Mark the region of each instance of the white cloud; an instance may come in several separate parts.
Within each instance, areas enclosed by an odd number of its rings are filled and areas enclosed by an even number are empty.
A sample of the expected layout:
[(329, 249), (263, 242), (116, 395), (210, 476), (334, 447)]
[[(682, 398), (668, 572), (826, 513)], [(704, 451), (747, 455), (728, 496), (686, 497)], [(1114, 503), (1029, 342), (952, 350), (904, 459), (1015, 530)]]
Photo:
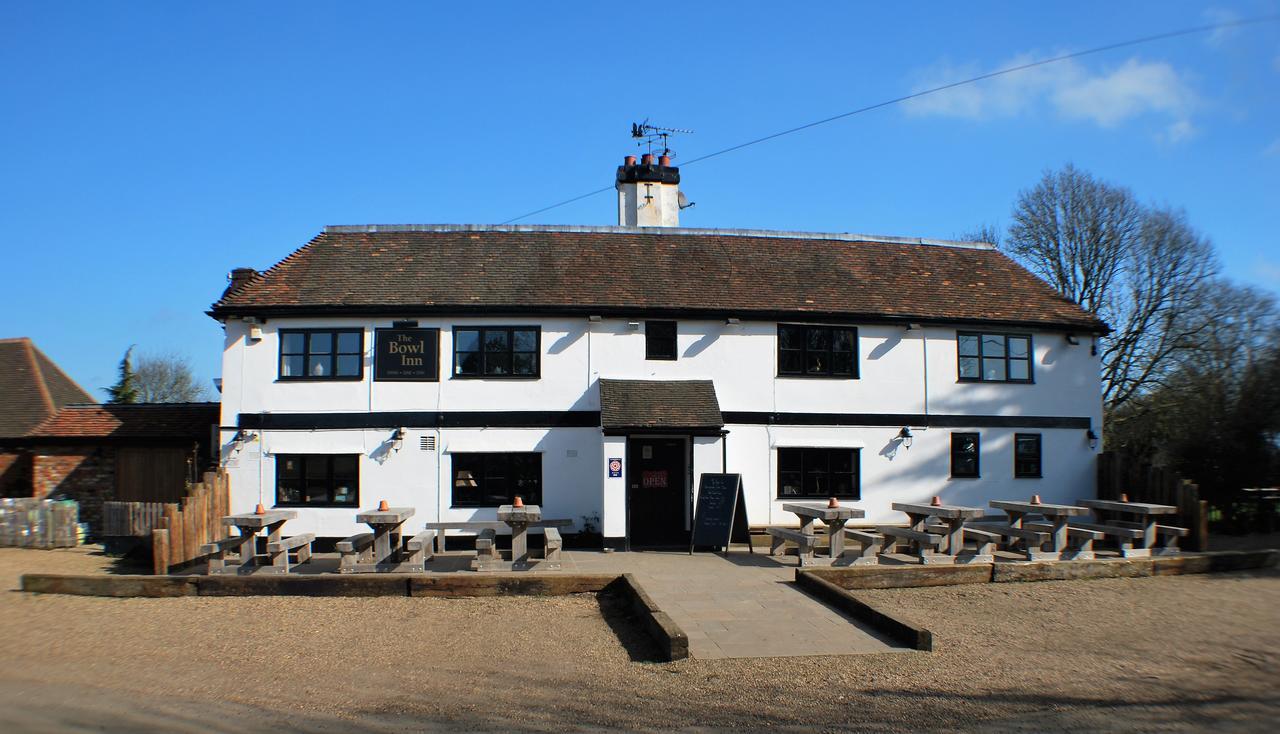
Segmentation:
[(1176, 121), (1171, 124), (1161, 133), (1157, 137), (1162, 142), (1170, 144), (1177, 144), (1189, 140), (1197, 134), (1199, 130), (1188, 120), (1182, 119)]
[[(1065, 119), (1088, 121), (1107, 129), (1142, 115), (1164, 116), (1169, 122), (1160, 137), (1171, 142), (1187, 139), (1195, 130), (1190, 120), (1190, 113), (1197, 103), (1197, 96), (1180, 74), (1168, 62), (1142, 61), (1134, 56), (1116, 68), (1094, 72), (1073, 59), (1015, 72), (931, 94), (905, 103), (907, 114), (918, 116), (938, 116), (977, 120), (1017, 117), (1046, 109)], [(945, 61), (918, 74), (917, 92), (980, 75), (984, 71), (973, 65), (953, 65)], [(1025, 64), (1034, 59), (1029, 53), (1012, 58), (996, 68), (1003, 69)]]
[[(1224, 8), (1213, 7), (1205, 10), (1202, 15), (1210, 24), (1229, 23), (1235, 23), (1241, 19), (1238, 13)], [(1227, 27), (1212, 30), (1206, 40), (1208, 44), (1215, 47), (1222, 46), (1239, 32), (1239, 27)]]

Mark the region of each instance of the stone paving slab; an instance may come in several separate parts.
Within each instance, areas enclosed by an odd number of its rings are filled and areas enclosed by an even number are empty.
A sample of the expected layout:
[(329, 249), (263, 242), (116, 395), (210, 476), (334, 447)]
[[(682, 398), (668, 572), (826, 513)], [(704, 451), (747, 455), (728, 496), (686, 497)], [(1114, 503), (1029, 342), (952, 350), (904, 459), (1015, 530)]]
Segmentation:
[(690, 655), (698, 659), (843, 655), (911, 651), (815, 599), (794, 585), (794, 564), (784, 565), (770, 559), (735, 551), (728, 556), (706, 553), (657, 552), (603, 553), (572, 551), (564, 553), (564, 570), (585, 573), (629, 572), (636, 576), (648, 594), (688, 635)]

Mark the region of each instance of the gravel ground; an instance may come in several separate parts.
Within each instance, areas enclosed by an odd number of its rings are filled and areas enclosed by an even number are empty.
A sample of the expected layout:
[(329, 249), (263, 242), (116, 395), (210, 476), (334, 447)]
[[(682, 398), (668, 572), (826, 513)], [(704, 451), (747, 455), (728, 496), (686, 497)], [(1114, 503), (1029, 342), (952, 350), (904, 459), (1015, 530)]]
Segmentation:
[[(651, 662), (652, 651), (609, 597), (442, 599), (378, 598), (372, 599), (242, 598), (116, 599), (0, 593), (0, 706), (7, 731), (310, 731), (493, 730), (781, 728), (872, 731), (981, 730), (1269, 731), (1280, 718), (1280, 573), (1270, 571), (1226, 575), (995, 585), (861, 592), (934, 630), (936, 652), (825, 658)], [(46, 551), (0, 549), (0, 585), (13, 590), (22, 571), (86, 573), (109, 569), (111, 561), (88, 550)]]

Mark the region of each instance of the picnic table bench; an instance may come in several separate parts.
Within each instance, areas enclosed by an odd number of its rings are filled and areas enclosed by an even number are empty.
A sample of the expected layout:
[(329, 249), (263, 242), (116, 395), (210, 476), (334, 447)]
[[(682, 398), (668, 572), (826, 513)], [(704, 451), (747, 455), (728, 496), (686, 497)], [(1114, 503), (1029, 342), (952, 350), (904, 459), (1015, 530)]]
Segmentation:
[[(1009, 518), (1008, 523), (1011, 527), (1022, 527), (1028, 516), (1039, 516), (1044, 519), (1039, 523), (1039, 530), (1048, 532), (1048, 538), (1035, 549), (1027, 549), (1029, 558), (1036, 561), (1041, 557), (1048, 559), (1061, 559), (1066, 554), (1070, 555), (1074, 553), (1069, 547), (1068, 526), (1070, 518), (1088, 514), (1089, 510), (1085, 507), (1038, 502), (1038, 495), (1030, 501), (994, 500), (989, 502), (990, 507), (1004, 511)], [(1015, 548), (1018, 542), (1009, 544)]]
[[(291, 551), (297, 556), (297, 563), (307, 562), (311, 557), (311, 546), (315, 537), (312, 532), (286, 538), (282, 538), (282, 527), (288, 520), (296, 518), (297, 512), (288, 510), (272, 510), (268, 511), (232, 515), (221, 518), (223, 527), (236, 527), (239, 535), (226, 538), (201, 546), (201, 553), (209, 555), (208, 574), (233, 574), (244, 575), (256, 573), (277, 574), (287, 574), (291, 568), (289, 555)], [(257, 552), (257, 539), (261, 530), (266, 530), (265, 556)], [(238, 554), (238, 564), (232, 567), (226, 566), (226, 556), (229, 552)]]
[(976, 522), (967, 524), (965, 528), (971, 528), (987, 532), (1000, 537), (1007, 539), (1006, 548), (1012, 551), (1024, 554), (1026, 560), (1048, 560), (1056, 558), (1056, 554), (1046, 553), (1041, 550), (1050, 537), (1050, 533), (1044, 529), (1024, 526), (1020, 527), (1013, 526), (998, 522)]
[[(497, 532), (511, 526), (507, 523), (499, 521), (444, 521), (424, 523), (424, 528), (435, 532), (435, 553), (441, 554), (446, 552), (446, 532), (450, 530), (461, 531), (467, 535), (475, 535), (476, 554), (472, 562), (472, 570), (482, 571), (493, 570), (500, 567), (501, 561), (496, 545)], [(545, 541), (543, 562), (548, 569), (560, 568), (561, 561), (562, 539), (559, 528), (572, 527), (574, 521), (567, 519), (541, 519), (535, 522), (528, 523), (526, 530), (532, 533), (543, 533)]]
[(777, 526), (766, 527), (766, 531), (771, 537), (770, 556), (776, 555), (785, 548), (787, 541), (797, 544), (797, 554), (800, 566), (813, 565), (814, 551), (817, 541), (817, 536), (810, 532), (805, 532), (801, 530)]
[(840, 557), (833, 562), (837, 565), (871, 565), (879, 563), (879, 555), (884, 552), (885, 546), (889, 541), (887, 537), (871, 528), (855, 528), (844, 526), (843, 533), (846, 539), (854, 541), (858, 544), (858, 548), (844, 551)]
[(865, 517), (865, 511), (852, 507), (840, 505), (833, 507), (828, 503), (820, 502), (787, 502), (782, 505), (783, 510), (797, 515), (801, 519), (800, 531), (805, 534), (814, 535), (816, 522), (820, 521), (826, 526), (828, 538), (828, 558), (833, 559), (838, 558), (843, 552), (844, 535), (843, 530), (848, 521)]
[[(1096, 557), (1093, 546), (1094, 542), (1105, 538), (1105, 533), (1069, 524), (1067, 528), (1067, 542), (1065, 547), (1056, 554), (1059, 559), (1066, 560), (1090, 560)], [(1023, 528), (1050, 533), (1054, 531), (1054, 526), (1046, 522), (1025, 522)]]
[(400, 527), (416, 512), (413, 507), (380, 507), (375, 510), (361, 512), (356, 515), (356, 520), (370, 526), (372, 531), (353, 535), (337, 543), (336, 548), (340, 555), (339, 573), (369, 573), (397, 572), (420, 573), (425, 570), (425, 562), (434, 539), (434, 531), (426, 530), (411, 538), (401, 539)]
[[(887, 538), (894, 538), (907, 543), (910, 554), (914, 556), (923, 564), (946, 563), (954, 563), (954, 558), (944, 553), (939, 552), (942, 545), (946, 539), (944, 535), (923, 530), (893, 526), (877, 526), (877, 532)], [(885, 544), (886, 552), (891, 548), (896, 548), (897, 541)]]
[[(1161, 549), (1155, 547), (1160, 534), (1158, 516), (1177, 514), (1178, 508), (1174, 506), (1138, 502), (1110, 500), (1084, 499), (1077, 503), (1094, 510), (1099, 523), (1071, 523), (1076, 526), (1100, 531), (1118, 539), (1122, 557), (1148, 557), (1154, 553), (1158, 555), (1178, 552), (1177, 541), (1181, 536), (1175, 531), (1165, 531), (1166, 543)], [(1123, 515), (1133, 515), (1141, 520), (1137, 523), (1124, 520)], [(1139, 530), (1142, 535), (1135, 537), (1128, 531)], [(1108, 515), (1122, 516), (1111, 519)], [(1186, 530), (1178, 527), (1178, 531)]]
[[(934, 537), (941, 537), (942, 541), (936, 544), (919, 538), (893, 533), (896, 537), (906, 538), (912, 543), (911, 549), (922, 563), (955, 563), (964, 547), (963, 529), (967, 522), (983, 516), (983, 509), (970, 507), (940, 504), (892, 503), (891, 508), (908, 514), (909, 522), (908, 530)], [(941, 533), (928, 531), (931, 525), (935, 527), (940, 526)], [(880, 526), (879, 531), (884, 533), (889, 526)], [(965, 562), (973, 562), (975, 557), (966, 557)]]

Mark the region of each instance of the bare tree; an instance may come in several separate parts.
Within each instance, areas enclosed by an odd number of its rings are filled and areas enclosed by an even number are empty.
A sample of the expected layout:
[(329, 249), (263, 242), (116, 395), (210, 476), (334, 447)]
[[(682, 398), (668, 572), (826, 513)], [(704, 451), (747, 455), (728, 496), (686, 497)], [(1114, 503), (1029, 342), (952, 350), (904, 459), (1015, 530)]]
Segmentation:
[(1113, 330), (1102, 346), (1104, 401), (1110, 412), (1161, 383), (1176, 365), (1177, 356), (1197, 347), (1197, 333), (1206, 325), (1191, 317), (1217, 267), (1211, 244), (1192, 229), (1182, 212), (1141, 206), (1127, 189), (1110, 185), (1068, 165), (1059, 172), (1047, 172), (1037, 186), (1020, 194), (1005, 250), (1087, 311), (1107, 322)]
[(133, 370), (133, 383), (136, 389), (138, 402), (160, 403), (200, 402), (208, 399), (209, 393), (208, 389), (197, 381), (191, 363), (186, 357), (172, 353), (153, 355), (146, 355), (139, 357)]
[(983, 223), (972, 229), (962, 233), (956, 239), (966, 242), (976, 242), (989, 244), (998, 247), (1001, 243), (1001, 232), (999, 226), (995, 224)]

